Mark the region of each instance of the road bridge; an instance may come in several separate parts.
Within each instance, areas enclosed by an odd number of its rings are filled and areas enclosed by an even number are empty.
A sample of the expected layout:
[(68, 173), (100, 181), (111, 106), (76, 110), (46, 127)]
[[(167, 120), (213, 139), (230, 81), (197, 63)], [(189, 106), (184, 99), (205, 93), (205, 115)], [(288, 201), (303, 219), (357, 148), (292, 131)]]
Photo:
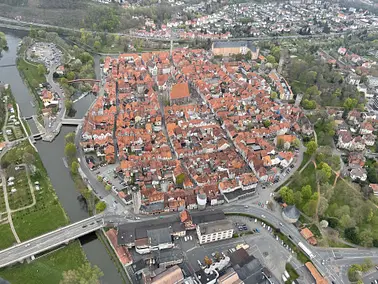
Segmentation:
[(94, 82), (92, 83), (100, 82), (100, 80), (94, 79), (74, 79), (76, 80), (71, 80), (66, 82), (71, 84), (72, 83), (88, 82)]
[(16, 64), (3, 64), (5, 65), (0, 65), (0, 68), (11, 67), (16, 66)]
[(79, 124), (83, 123), (84, 119), (63, 118), (61, 121), (61, 124), (64, 125), (71, 125), (75, 126), (76, 125), (81, 125)]
[(28, 258), (68, 243), (73, 240), (102, 228), (106, 226), (107, 224), (112, 223), (119, 218), (125, 218), (121, 216), (113, 215), (99, 214), (69, 225), (35, 238), (0, 251), (0, 268), (19, 262), (21, 262)]

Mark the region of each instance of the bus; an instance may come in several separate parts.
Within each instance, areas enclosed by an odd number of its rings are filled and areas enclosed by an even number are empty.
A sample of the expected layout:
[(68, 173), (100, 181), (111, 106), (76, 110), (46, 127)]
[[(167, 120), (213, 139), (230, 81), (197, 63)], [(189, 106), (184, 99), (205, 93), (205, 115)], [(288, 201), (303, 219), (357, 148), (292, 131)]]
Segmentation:
[(311, 259), (315, 258), (315, 255), (301, 242), (299, 242), (298, 245), (307, 256)]

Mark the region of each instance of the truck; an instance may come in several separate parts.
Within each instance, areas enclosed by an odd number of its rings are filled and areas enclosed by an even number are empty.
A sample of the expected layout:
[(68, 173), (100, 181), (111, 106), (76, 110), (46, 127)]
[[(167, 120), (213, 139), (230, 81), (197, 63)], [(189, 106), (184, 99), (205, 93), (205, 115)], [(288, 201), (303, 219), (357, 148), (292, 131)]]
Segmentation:
[(298, 245), (305, 254), (311, 259), (315, 258), (315, 256), (311, 251), (311, 250), (306, 247), (302, 242), (299, 242)]
[(282, 279), (284, 283), (288, 280), (287, 279), (283, 273), (282, 278)]
[(287, 279), (291, 278), (290, 277), (290, 275), (289, 274), (285, 269), (284, 274)]

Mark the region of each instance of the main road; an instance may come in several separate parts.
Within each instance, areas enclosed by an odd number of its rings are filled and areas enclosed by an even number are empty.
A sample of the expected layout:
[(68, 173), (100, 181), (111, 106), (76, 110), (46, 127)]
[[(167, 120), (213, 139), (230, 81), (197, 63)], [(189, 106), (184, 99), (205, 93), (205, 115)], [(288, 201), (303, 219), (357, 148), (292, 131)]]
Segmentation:
[(99, 214), (66, 226), (29, 240), (0, 251), (0, 268), (19, 262), (31, 257), (69, 242), (80, 237), (109, 225), (125, 223), (134, 221), (127, 220), (126, 216), (105, 214)]
[(332, 269), (325, 264), (323, 264), (323, 258), (314, 248), (310, 248), (306, 241), (300, 234), (296, 227), (294, 225), (284, 222), (283, 219), (273, 214), (269, 211), (258, 207), (237, 205), (231, 204), (227, 204), (225, 209), (223, 211), (226, 213), (245, 213), (250, 214), (261, 219), (265, 220), (277, 228), (280, 228), (281, 232), (292, 240), (292, 241), (296, 246), (300, 241), (309, 248), (315, 254), (315, 258), (312, 261), (319, 271), (323, 275), (332, 281), (336, 283), (344, 283), (339, 275)]

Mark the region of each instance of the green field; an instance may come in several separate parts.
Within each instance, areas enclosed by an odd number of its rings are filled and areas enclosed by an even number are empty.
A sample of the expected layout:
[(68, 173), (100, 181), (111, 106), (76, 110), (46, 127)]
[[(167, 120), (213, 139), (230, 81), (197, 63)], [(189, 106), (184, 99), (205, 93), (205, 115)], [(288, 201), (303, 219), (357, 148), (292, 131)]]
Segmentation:
[(23, 75), (25, 79), (28, 83), (30, 87), (34, 88), (38, 88), (40, 84), (46, 82), (46, 79), (43, 73), (42, 76), (38, 71), (38, 70), (37, 66), (29, 63), (22, 58), (18, 58), (17, 65), (18, 69)]
[(78, 241), (68, 245), (68, 246), (37, 259), (26, 265), (24, 264), (18, 264), (14, 266), (0, 270), (0, 276), (13, 284), (52, 284), (59, 283), (62, 278), (62, 273), (65, 271), (75, 269), (87, 261)]
[(9, 224), (2, 224), (4, 225), (0, 225), (0, 249), (4, 249), (11, 246), (16, 242), (12, 232)]
[[(19, 236), (22, 241), (29, 239), (48, 232), (62, 226), (68, 224), (68, 219), (64, 211), (59, 202), (43, 164), (38, 154), (30, 144), (26, 140), (16, 147), (7, 152), (1, 161), (3, 166), (23, 163), (24, 155), (26, 152), (32, 154), (34, 157), (33, 167), (35, 171), (31, 173), (31, 179), (33, 186), (37, 180), (39, 182), (40, 190), (35, 191), (36, 201), (36, 205), (32, 207), (12, 214), (14, 226)], [(23, 206), (21, 203), (12, 202), (12, 208), (19, 208)], [(31, 196), (21, 200), (26, 200), (26, 205), (31, 204)], [(24, 189), (28, 188), (27, 181)]]
[[(32, 197), (30, 189), (28, 183), (26, 172), (24, 168), (14, 172), (16, 173), (13, 177), (15, 178), (13, 186), (7, 186), (8, 195), (8, 199), (10, 207), (13, 210), (32, 204)], [(17, 191), (13, 193), (11, 191), (14, 187)]]

